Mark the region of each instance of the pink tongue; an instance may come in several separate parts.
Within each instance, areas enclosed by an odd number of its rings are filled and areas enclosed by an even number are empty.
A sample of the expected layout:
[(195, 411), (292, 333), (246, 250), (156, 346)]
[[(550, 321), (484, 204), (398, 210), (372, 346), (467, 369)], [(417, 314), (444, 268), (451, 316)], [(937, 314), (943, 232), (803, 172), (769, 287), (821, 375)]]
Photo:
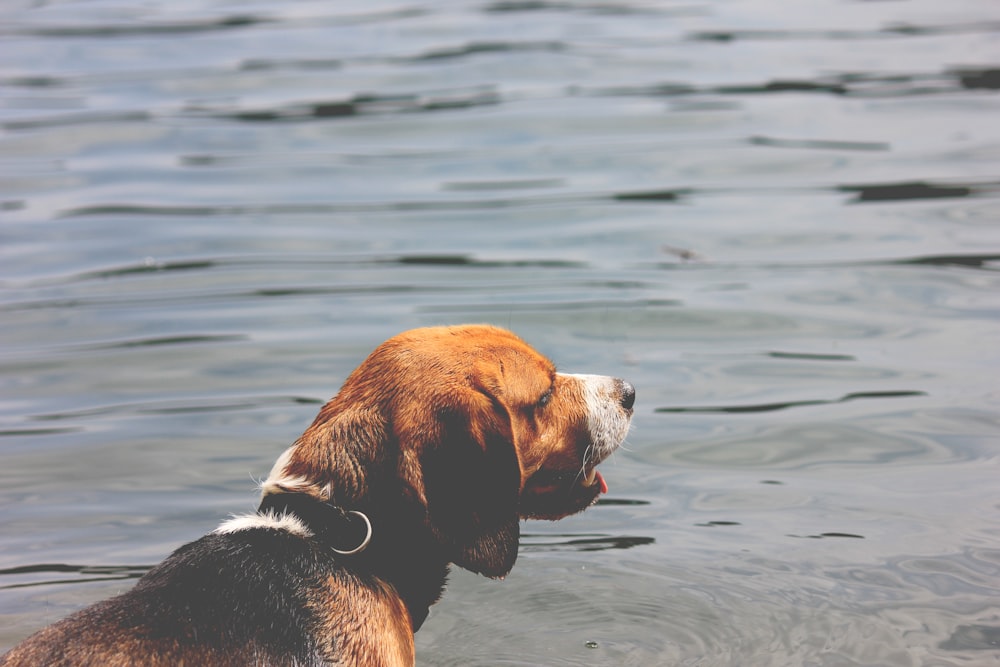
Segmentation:
[(605, 494), (609, 491), (608, 486), (605, 480), (598, 470), (596, 473), (596, 480), (600, 486), (600, 493)]

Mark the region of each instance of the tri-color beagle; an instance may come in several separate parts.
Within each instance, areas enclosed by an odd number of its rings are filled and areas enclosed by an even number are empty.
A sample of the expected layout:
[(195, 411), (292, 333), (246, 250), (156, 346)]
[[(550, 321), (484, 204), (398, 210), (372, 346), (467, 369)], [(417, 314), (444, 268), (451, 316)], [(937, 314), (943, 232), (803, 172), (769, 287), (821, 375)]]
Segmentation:
[(608, 487), (595, 467), (616, 449), (628, 432), (635, 394), (630, 383), (606, 376), (558, 374), (552, 363), (510, 332), (481, 324), (411, 330), (384, 342), (354, 371), (301, 437), (281, 455), (263, 486), (259, 511), (230, 520), (208, 535), (182, 547), (140, 579), (131, 591), (84, 609), (31, 636), (0, 659), (0, 666), (289, 666), (413, 666), (414, 635), (441, 594), (450, 563), (495, 578), (508, 574), (517, 556), (520, 518), (557, 519), (588, 507)]

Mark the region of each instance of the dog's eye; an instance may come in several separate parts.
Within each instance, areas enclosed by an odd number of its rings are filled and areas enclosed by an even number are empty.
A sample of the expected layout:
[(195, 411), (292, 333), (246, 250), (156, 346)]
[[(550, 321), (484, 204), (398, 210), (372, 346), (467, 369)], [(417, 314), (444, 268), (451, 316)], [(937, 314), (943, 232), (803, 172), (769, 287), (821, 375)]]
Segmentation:
[(551, 400), (553, 391), (550, 387), (540, 398), (537, 402), (536, 405), (537, 408), (543, 408), (548, 405)]

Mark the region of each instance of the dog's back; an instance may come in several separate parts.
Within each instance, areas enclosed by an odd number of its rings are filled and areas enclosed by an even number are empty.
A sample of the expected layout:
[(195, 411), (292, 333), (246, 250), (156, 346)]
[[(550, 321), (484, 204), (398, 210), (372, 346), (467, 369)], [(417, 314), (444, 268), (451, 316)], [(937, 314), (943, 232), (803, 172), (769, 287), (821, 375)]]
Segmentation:
[[(413, 663), (412, 631), (409, 622), (392, 624), (392, 618), (406, 617), (395, 593), (386, 590), (383, 596), (366, 581), (342, 567), (332, 553), (314, 541), (284, 529), (257, 527), (231, 532), (213, 533), (182, 547), (140, 579), (130, 591), (87, 608), (39, 632), (0, 659), (2, 667), (55, 667), (68, 666), (121, 667), (136, 665), (137, 656), (148, 667), (213, 666), (319, 667), (334, 664), (334, 656), (361, 655), (367, 665), (404, 665)], [(384, 624), (358, 632), (346, 602), (365, 606), (366, 618), (380, 617)], [(318, 636), (326, 639), (325, 645), (317, 643)]]

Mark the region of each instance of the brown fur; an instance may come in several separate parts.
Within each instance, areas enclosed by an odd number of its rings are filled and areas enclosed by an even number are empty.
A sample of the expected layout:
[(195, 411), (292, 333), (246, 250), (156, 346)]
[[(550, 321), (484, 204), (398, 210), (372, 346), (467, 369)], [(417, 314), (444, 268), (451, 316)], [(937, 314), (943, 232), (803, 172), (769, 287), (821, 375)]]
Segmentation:
[(409, 615), (404, 604), (392, 587), (382, 582), (376, 582), (369, 586), (355, 586), (345, 590), (341, 582), (330, 577), (326, 587), (311, 599), (310, 603), (318, 617), (322, 619), (320, 635), (329, 638), (339, 637), (343, 639), (339, 644), (328, 642), (322, 647), (322, 656), (333, 664), (385, 666), (412, 665), (415, 659), (414, 638)]
[[(583, 509), (595, 500), (605, 483), (593, 470), (623, 439), (635, 394), (629, 384), (612, 378), (557, 375), (553, 364), (513, 334), (497, 328), (476, 325), (412, 330), (384, 342), (353, 372), (300, 438), (280, 457), (264, 486), (261, 514), (239, 521), (181, 548), (140, 580), (133, 590), (84, 610), (34, 635), (0, 659), (0, 666), (123, 665), (339, 665), (361, 667), (394, 667), (414, 664), (413, 635), (442, 591), (449, 563), (492, 577), (506, 576), (516, 560), (520, 518), (556, 519)], [(334, 550), (358, 545), (362, 536), (350, 513), (364, 512), (373, 527), (370, 544), (360, 554), (338, 555)], [(294, 516), (302, 526), (289, 528), (268, 512)]]

